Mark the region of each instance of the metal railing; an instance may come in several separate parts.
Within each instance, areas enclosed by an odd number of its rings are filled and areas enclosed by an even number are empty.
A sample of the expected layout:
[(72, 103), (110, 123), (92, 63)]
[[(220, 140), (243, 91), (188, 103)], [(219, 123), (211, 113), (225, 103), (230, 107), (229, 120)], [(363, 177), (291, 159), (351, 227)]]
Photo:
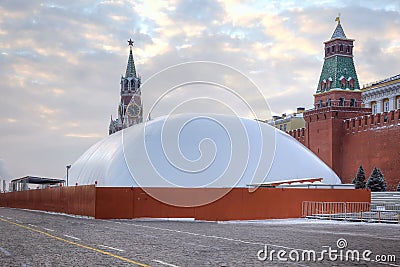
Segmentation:
[(384, 203), (371, 203), (371, 211), (389, 211), (400, 212), (400, 204), (394, 203), (386, 203), (382, 202)]
[(304, 201), (302, 204), (302, 217), (317, 215), (321, 215), (345, 213), (350, 213), (359, 212), (370, 211), (370, 202), (322, 202)]
[(398, 205), (377, 205), (366, 202), (320, 202), (304, 201), (302, 204), (302, 217), (309, 218), (336, 220), (357, 221), (387, 223), (400, 223), (400, 210)]

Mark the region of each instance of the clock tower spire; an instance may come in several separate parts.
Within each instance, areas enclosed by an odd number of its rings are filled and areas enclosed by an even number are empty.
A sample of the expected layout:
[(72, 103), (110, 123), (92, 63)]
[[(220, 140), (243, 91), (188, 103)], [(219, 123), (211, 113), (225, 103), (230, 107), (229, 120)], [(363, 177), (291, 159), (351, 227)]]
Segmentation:
[[(121, 75), (120, 86), (120, 103), (118, 107), (118, 117), (115, 121), (111, 119), (109, 127), (109, 134), (112, 134), (125, 128), (133, 125), (142, 122), (141, 116), (142, 112), (141, 89), (140, 90), (141, 82), (141, 77), (137, 75), (133, 54), (132, 50), (134, 42), (132, 39), (128, 39), (128, 43), (130, 51), (129, 53), (125, 76)], [(131, 108), (129, 109), (131, 112), (128, 111), (128, 106), (132, 99), (138, 104), (134, 111), (139, 111), (137, 118), (133, 118), (132, 115), (136, 115), (136, 113), (132, 113), (133, 109)]]

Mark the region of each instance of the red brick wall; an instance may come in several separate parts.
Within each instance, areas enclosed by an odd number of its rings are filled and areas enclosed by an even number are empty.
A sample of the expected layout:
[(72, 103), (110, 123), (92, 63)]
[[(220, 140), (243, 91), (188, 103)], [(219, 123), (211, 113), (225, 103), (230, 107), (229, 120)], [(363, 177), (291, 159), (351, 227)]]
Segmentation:
[(304, 118), (306, 122), (306, 127), (304, 135), (304, 145), (310, 149), (314, 153), (323, 161), (336, 172), (339, 177), (341, 177), (341, 167), (343, 155), (340, 148), (344, 145), (342, 136), (344, 135), (343, 120), (356, 116), (360, 116), (370, 112), (372, 109), (355, 107), (332, 107), (327, 107), (311, 110), (304, 112)]
[(400, 181), (400, 110), (393, 111), (374, 115), (369, 115), (372, 109), (366, 108), (336, 107), (325, 107), (307, 111), (303, 114), (306, 122), (306, 128), (292, 131), (288, 133), (307, 147), (336, 172), (337, 175), (341, 178), (343, 183), (350, 183), (355, 175), (361, 163), (366, 171), (367, 180), (374, 167), (381, 168), (388, 186), (388, 190), (394, 190)]
[(304, 145), (305, 143), (305, 134), (306, 128), (300, 128), (302, 129), (298, 129), (292, 130), (288, 132), (286, 132), (298, 141)]
[(386, 182), (388, 185), (388, 190), (394, 190), (400, 181), (400, 127), (399, 122), (400, 110), (385, 113), (360, 117), (344, 121), (343, 126), (344, 130), (342, 151), (343, 159), (341, 169), (341, 175), (342, 181), (347, 183), (351, 182), (357, 171), (360, 164), (363, 164), (367, 180), (370, 175), (374, 167), (380, 168), (384, 174)]

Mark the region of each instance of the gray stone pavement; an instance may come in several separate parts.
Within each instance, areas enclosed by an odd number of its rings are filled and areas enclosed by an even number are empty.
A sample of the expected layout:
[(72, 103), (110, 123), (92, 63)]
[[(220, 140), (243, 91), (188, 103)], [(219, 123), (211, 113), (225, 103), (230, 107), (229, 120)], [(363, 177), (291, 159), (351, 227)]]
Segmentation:
[[(0, 208), (0, 266), (168, 266), (172, 267), (177, 266), (400, 266), (400, 225), (337, 222), (301, 219), (285, 220), (274, 220), (255, 222), (202, 222), (183, 220), (153, 220), (149, 219), (133, 220), (101, 220), (41, 212), (16, 209)], [(361, 254), (366, 250), (371, 250), (369, 258), (374, 260), (377, 255), (382, 257), (395, 256), (397, 261), (386, 262), (366, 261), (346, 261), (346, 256), (340, 256), (357, 249)], [(323, 254), (324, 260), (308, 261), (305, 250), (316, 250), (316, 258), (322, 258), (320, 251), (329, 250), (329, 245), (333, 251), (331, 257), (338, 255), (338, 259), (330, 261), (328, 252)], [(273, 260), (260, 261), (257, 256), (264, 257), (265, 245), (269, 253), (275, 249)], [(347, 243), (346, 247), (338, 248), (337, 239), (344, 239), (340, 245)], [(278, 250), (286, 251), (279, 255), (287, 261), (278, 260), (277, 255)], [(301, 260), (302, 254), (306, 255), (306, 260)], [(292, 261), (298, 257), (301, 261)]]

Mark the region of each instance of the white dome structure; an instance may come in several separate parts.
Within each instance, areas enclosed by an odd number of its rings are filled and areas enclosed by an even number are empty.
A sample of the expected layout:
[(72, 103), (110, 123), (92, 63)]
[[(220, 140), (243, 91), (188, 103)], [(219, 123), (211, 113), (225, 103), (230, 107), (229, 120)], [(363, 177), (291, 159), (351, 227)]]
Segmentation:
[(337, 175), (313, 153), (289, 135), (267, 124), (244, 118), (239, 118), (234, 116), (202, 114), (181, 114), (162, 117), (124, 129), (101, 140), (86, 151), (72, 166), (69, 172), (69, 183), (83, 185), (96, 183), (102, 187), (168, 187), (191, 188), (227, 188), (236, 187), (243, 188), (255, 184), (296, 179), (323, 178), (322, 182), (326, 184), (340, 184), (341, 182)]

